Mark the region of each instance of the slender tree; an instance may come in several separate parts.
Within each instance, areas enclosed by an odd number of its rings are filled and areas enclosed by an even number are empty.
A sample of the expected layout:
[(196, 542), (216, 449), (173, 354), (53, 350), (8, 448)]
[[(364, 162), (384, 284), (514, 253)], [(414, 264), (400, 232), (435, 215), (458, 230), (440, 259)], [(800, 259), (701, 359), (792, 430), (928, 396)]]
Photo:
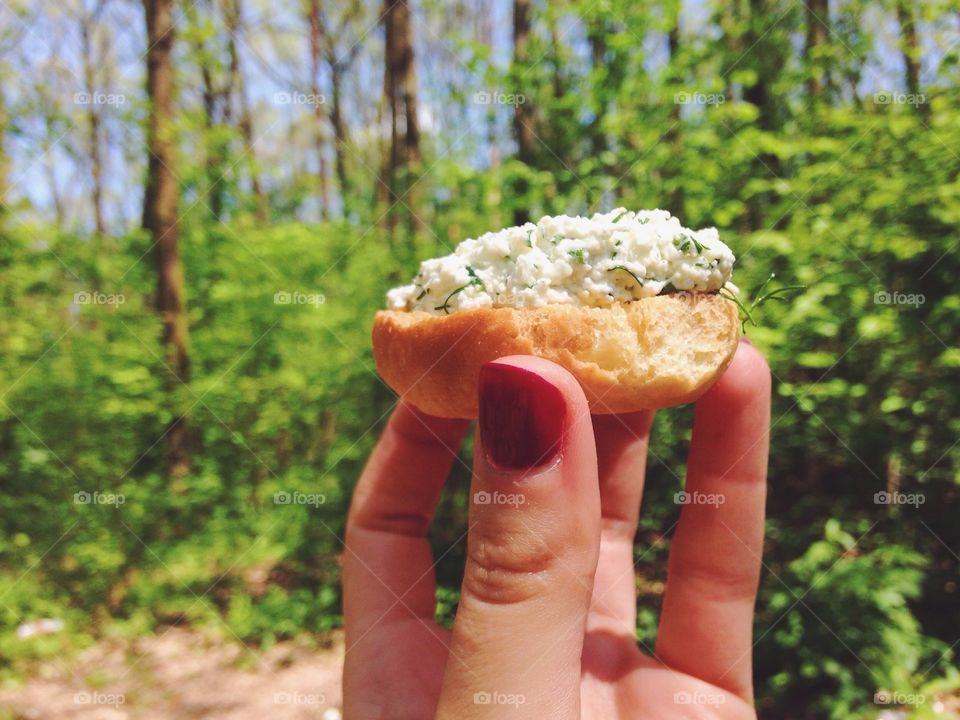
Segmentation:
[[(666, 167), (674, 185), (668, 196), (668, 208), (674, 216), (683, 218), (684, 213), (684, 198), (682, 182), (677, 179), (680, 174), (679, 169), (669, 167), (681, 162), (683, 148), (680, 104), (674, 99), (668, 120), (669, 124), (664, 136), (671, 148), (672, 163), (668, 162)], [(673, 0), (669, 5), (669, 23), (667, 34), (669, 57), (669, 67), (668, 80), (673, 84), (681, 79), (680, 60), (680, 24), (682, 0)]]
[(227, 35), (227, 48), (229, 61), (230, 85), (235, 94), (239, 108), (238, 126), (244, 146), (244, 153), (256, 206), (256, 218), (264, 224), (268, 219), (268, 200), (261, 181), (254, 140), (252, 115), (246, 88), (246, 80), (239, 54), (237, 40), (243, 29), (242, 0), (223, 0), (222, 7)]
[[(147, 42), (147, 93), (150, 104), (147, 128), (148, 165), (142, 224), (153, 239), (158, 278), (156, 304), (163, 326), (163, 341), (167, 348), (167, 364), (171, 371), (169, 379), (171, 396), (179, 384), (187, 382), (189, 378), (188, 331), (185, 307), (183, 270), (179, 246), (178, 205), (178, 183), (173, 171), (176, 163), (175, 155), (173, 109), (174, 84), (172, 60), (174, 41), (173, 11), (175, 0), (144, 0)], [(189, 469), (186, 418), (176, 414), (166, 432), (168, 471), (171, 476), (184, 475)]]
[(350, 141), (348, 126), (345, 120), (343, 107), (344, 97), (344, 76), (350, 69), (363, 46), (359, 41), (347, 42), (349, 48), (343, 52), (338, 51), (337, 40), (348, 36), (349, 28), (357, 21), (362, 10), (362, 4), (357, 0), (352, 0), (336, 26), (332, 26), (321, 6), (317, 15), (317, 24), (325, 58), (330, 74), (330, 94), (329, 117), (334, 137), (334, 162), (344, 215), (348, 215), (353, 204), (352, 191), (352, 184), (348, 170), (347, 155)]
[[(400, 202), (410, 208), (409, 219), (412, 231), (420, 228), (417, 197), (414, 186), (421, 164), (420, 133), (418, 118), (417, 85), (410, 8), (407, 0), (384, 0), (382, 19), (385, 32), (385, 56), (384, 93), (385, 105), (390, 118), (390, 140), (382, 184), (385, 188), (390, 205)], [(387, 217), (387, 227), (392, 236), (396, 220), (392, 210)]]
[[(517, 146), (517, 159), (527, 165), (533, 165), (535, 152), (534, 108), (530, 98), (525, 98), (525, 102), (515, 104), (514, 129)], [(528, 62), (529, 42), (531, 25), (529, 0), (513, 0), (513, 60), (515, 69), (526, 69)], [(526, 196), (528, 189), (526, 181), (522, 180), (515, 184), (514, 194), (519, 203), (514, 209), (514, 224), (519, 225), (529, 222), (530, 216)], [(512, 91), (519, 92), (519, 88), (513, 88)]]
[(327, 122), (320, 80), (321, 65), (323, 57), (320, 0), (309, 0), (307, 7), (307, 21), (309, 28), (310, 89), (315, 122), (314, 133), (314, 141), (318, 164), (318, 184), (320, 199), (320, 212), (323, 219), (328, 217), (330, 205), (330, 194), (326, 154), (327, 138), (326, 128)]
[(226, 190), (224, 180), (229, 150), (229, 142), (220, 130), (231, 126), (230, 109), (231, 83), (234, 77), (229, 73), (224, 73), (222, 65), (219, 61), (220, 54), (215, 47), (211, 47), (202, 26), (204, 21), (200, 14), (201, 6), (199, 2), (186, 8), (187, 16), (196, 29), (193, 33), (193, 50), (202, 81), (201, 89), (204, 123), (204, 168), (207, 186), (205, 198), (213, 219), (218, 220), (222, 218)]
[(7, 145), (6, 138), (9, 121), (9, 112), (7, 108), (7, 99), (4, 93), (0, 89), (0, 219), (5, 218), (8, 212), (7, 204), (9, 200), (8, 194), (9, 190), (9, 160), (7, 152)]
[(103, 202), (103, 166), (101, 140), (101, 126), (100, 105), (95, 100), (98, 89), (96, 79), (96, 72), (98, 65), (93, 38), (97, 25), (100, 21), (105, 5), (105, 0), (97, 0), (89, 13), (83, 8), (80, 20), (81, 52), (83, 67), (84, 90), (88, 99), (86, 110), (88, 127), (87, 144), (90, 164), (91, 184), (91, 202), (94, 215), (94, 224), (96, 233), (101, 235), (105, 233), (105, 226)]
[(920, 74), (920, 56), (918, 36), (915, 21), (915, 12), (912, 0), (897, 0), (896, 7), (900, 30), (901, 51), (903, 56), (905, 71), (905, 82), (908, 94), (918, 95), (921, 93)]
[(829, 11), (828, 0), (808, 0), (806, 7), (806, 41), (805, 45), (806, 65), (808, 74), (807, 81), (807, 89), (808, 95), (811, 99), (819, 96), (824, 85), (824, 66), (823, 61), (819, 54), (827, 42), (828, 36)]

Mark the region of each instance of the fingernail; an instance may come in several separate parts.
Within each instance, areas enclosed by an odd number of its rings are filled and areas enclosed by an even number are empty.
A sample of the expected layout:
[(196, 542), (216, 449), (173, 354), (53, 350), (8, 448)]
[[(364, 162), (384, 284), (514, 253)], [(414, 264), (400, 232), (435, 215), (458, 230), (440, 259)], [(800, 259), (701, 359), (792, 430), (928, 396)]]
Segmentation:
[(479, 423), (482, 442), (487, 460), (495, 468), (509, 470), (528, 470), (547, 464), (556, 457), (560, 450), (567, 409), (565, 399), (560, 390), (537, 374), (517, 366), (494, 362), (486, 364), (481, 370), (479, 382)]
[(740, 341), (740, 342), (750, 346), (753, 347), (753, 343), (745, 336), (741, 336)]

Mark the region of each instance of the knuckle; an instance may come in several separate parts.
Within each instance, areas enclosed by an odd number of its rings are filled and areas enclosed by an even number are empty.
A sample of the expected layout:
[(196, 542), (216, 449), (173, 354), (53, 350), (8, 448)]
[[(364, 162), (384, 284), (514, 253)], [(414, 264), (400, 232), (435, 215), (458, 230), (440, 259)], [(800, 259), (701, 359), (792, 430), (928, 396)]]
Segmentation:
[(558, 563), (556, 556), (544, 542), (535, 537), (498, 537), (476, 537), (469, 543), (466, 573), (464, 577), (463, 596), (488, 604), (506, 604), (519, 603), (545, 594), (551, 584), (551, 577), (555, 574)]

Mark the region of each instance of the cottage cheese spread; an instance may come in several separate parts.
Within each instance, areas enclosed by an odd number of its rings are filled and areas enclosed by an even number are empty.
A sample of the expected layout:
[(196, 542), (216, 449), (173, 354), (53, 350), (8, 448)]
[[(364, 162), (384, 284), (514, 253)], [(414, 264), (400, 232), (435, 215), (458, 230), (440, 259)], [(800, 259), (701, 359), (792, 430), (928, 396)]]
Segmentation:
[(553, 304), (605, 307), (673, 291), (713, 292), (721, 289), (730, 279), (735, 258), (713, 227), (695, 231), (683, 227), (678, 220), (665, 210), (630, 211), (621, 208), (587, 217), (556, 216), (464, 240), (447, 256), (423, 261), (413, 282), (387, 292), (387, 308), (394, 310), (418, 310), (440, 315), (467, 309), (491, 307), (534, 307)]

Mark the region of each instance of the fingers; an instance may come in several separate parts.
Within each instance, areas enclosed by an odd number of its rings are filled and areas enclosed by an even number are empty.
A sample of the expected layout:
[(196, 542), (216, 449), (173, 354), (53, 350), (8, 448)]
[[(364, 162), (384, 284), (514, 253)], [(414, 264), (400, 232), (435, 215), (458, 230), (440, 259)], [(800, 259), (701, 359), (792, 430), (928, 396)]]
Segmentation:
[(742, 342), (729, 369), (697, 404), (688, 465), (685, 503), (670, 552), (667, 581), (656, 650), (659, 658), (672, 667), (752, 700), (751, 661), (753, 613), (761, 564), (770, 416), (770, 372), (761, 354), (750, 345)]
[(593, 423), (597, 452), (601, 507), (601, 533), (600, 550), (588, 623), (588, 630), (604, 630), (619, 636), (635, 637), (636, 620), (636, 590), (633, 551), (644, 481), (649, 434), (654, 415), (651, 410), (629, 414), (593, 416)]
[(435, 587), (430, 549), (425, 537), (444, 483), (470, 421), (442, 419), (425, 415), (411, 406), (400, 403), (395, 410), (365, 468), (355, 490), (347, 523), (343, 576), (344, 594), (344, 618), (348, 646), (373, 624), (395, 617), (420, 617), (433, 621), (435, 609)]
[(481, 373), (479, 428), (475, 455), (467, 565), (437, 717), (505, 717), (507, 708), (511, 718), (579, 718), (580, 657), (598, 550), (600, 515), (595, 446), (589, 411), (583, 392), (571, 374), (551, 362), (527, 356), (511, 356), (486, 365)]

